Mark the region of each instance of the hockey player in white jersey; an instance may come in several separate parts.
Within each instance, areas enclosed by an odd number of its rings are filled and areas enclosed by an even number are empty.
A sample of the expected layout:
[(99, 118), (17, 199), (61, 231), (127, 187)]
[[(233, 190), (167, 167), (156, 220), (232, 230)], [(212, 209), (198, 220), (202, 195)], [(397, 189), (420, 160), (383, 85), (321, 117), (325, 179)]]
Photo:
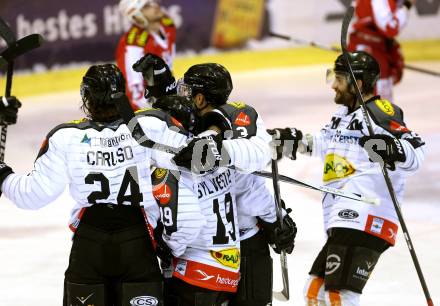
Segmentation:
[[(199, 200), (206, 217), (210, 226), (201, 234), (200, 244), (194, 244), (183, 257), (177, 259), (170, 291), (182, 300), (182, 305), (219, 305), (230, 300), (232, 296), (237, 290), (240, 274), (240, 250), (239, 227), (237, 216), (237, 204), (235, 196), (235, 171), (229, 169), (224, 171), (220, 170), (197, 179), (199, 188)], [(255, 147), (255, 143), (262, 142), (268, 143), (269, 139), (260, 118), (254, 117), (255, 121), (251, 122), (249, 117), (243, 112), (244, 105), (231, 105), (226, 103), (232, 89), (232, 80), (228, 71), (221, 65), (212, 63), (191, 66), (184, 75), (182, 82), (178, 86), (178, 92), (192, 98), (198, 115), (196, 132), (200, 138), (206, 135), (216, 142), (222, 142), (226, 115), (221, 111), (229, 107), (246, 120), (241, 132), (246, 134), (246, 126), (252, 126), (255, 130), (253, 134), (246, 138), (240, 138), (229, 135), (229, 139), (246, 140), (237, 145), (234, 152), (238, 152), (242, 155), (239, 159), (258, 160), (252, 157), (245, 158), (247, 152), (253, 152), (257, 149), (256, 155), (265, 151)], [(194, 161), (189, 159), (189, 152), (185, 152), (175, 158), (177, 164), (187, 167), (194, 167)], [(264, 168), (268, 161), (267, 155), (259, 163), (259, 168)], [(251, 169), (255, 166), (242, 164), (241, 169)], [(257, 135), (257, 118), (262, 134)], [(197, 300), (204, 295), (205, 301)], [(194, 265), (193, 272), (187, 269)], [(216, 301), (212, 298), (217, 296)]]
[[(212, 226), (202, 233), (200, 244), (195, 243), (193, 248), (188, 248), (186, 254), (177, 260), (173, 278), (170, 283), (169, 290), (179, 301), (170, 301), (169, 305), (218, 305), (229, 299), (231, 295), (226, 292), (235, 292), (237, 285), (237, 271), (240, 258), (238, 250), (238, 230), (235, 194), (239, 190), (234, 182), (236, 175), (228, 169), (225, 173), (216, 172), (199, 179), (199, 198), (209, 221)], [(183, 92), (194, 99), (196, 108), (206, 110), (198, 112), (198, 123), (194, 133), (202, 132), (206, 130), (215, 130), (222, 133), (227, 129), (231, 132), (230, 137), (248, 139), (257, 135), (257, 118), (260, 130), (266, 142), (270, 140), (262, 126), (261, 120), (252, 108), (241, 103), (225, 104), (232, 89), (232, 81), (228, 71), (223, 67), (217, 64), (202, 64), (191, 67), (185, 74), (183, 82), (178, 85), (184, 87)], [(148, 56), (140, 61), (137, 70), (144, 73), (144, 78), (154, 79), (155, 92), (166, 94), (172, 92), (174, 79), (170, 79), (170, 74), (166, 72), (166, 66), (159, 60)], [(264, 212), (270, 223), (276, 220), (276, 216), (270, 210)], [(268, 277), (270, 296), (271, 294), (271, 272)], [(223, 183), (229, 181), (227, 193), (221, 191), (227, 187)], [(229, 278), (230, 284), (218, 281)], [(263, 238), (263, 246), (267, 247), (267, 241)], [(230, 279), (225, 269), (232, 273)], [(256, 233), (258, 229), (247, 236), (250, 237)], [(274, 204), (269, 201), (270, 204), (274, 210)], [(231, 128), (231, 122), (236, 128)], [(160, 107), (167, 108), (167, 104)], [(256, 227), (256, 222), (251, 225)], [(169, 111), (173, 112), (172, 106)]]
[[(352, 84), (342, 54), (337, 58), (333, 69), (334, 75), (332, 86), (335, 92), (334, 102), (340, 106), (327, 124), (319, 133), (302, 136), (299, 130), (287, 128), (276, 130), (282, 141), (290, 144), (283, 152), (295, 157), (297, 147), (303, 153), (321, 157), (324, 161), (323, 182), (329, 186), (379, 198), (381, 202), (380, 207), (325, 194), (323, 200), (324, 225), (328, 238), (312, 266), (304, 292), (307, 305), (359, 305), (362, 291), (381, 254), (395, 243), (398, 226), (398, 219), (384, 180), (379, 164), (371, 161), (378, 160), (390, 169), (389, 174), (399, 202), (403, 197), (406, 177), (419, 169), (424, 159), (425, 143), (418, 135), (407, 128), (404, 122), (402, 110), (396, 105), (373, 94), (375, 84), (379, 76), (379, 66), (376, 60), (364, 51), (349, 53), (350, 62), (358, 84), (365, 99), (367, 110), (372, 120), (374, 136), (370, 136)], [(365, 147), (373, 142), (374, 146)], [(293, 151), (291, 144), (295, 144)]]
[[(155, 151), (141, 146), (133, 139), (129, 130), (120, 118), (115, 106), (110, 98), (112, 93), (125, 91), (125, 82), (121, 73), (115, 65), (92, 65), (85, 74), (81, 87), (83, 109), (88, 118), (59, 125), (48, 134), (29, 175), (14, 174), (11, 168), (4, 163), (0, 164), (0, 177), (1, 191), (19, 207), (25, 209), (38, 209), (55, 200), (63, 191), (67, 185), (76, 204), (73, 210), (70, 227), (74, 232), (73, 243), (68, 267), (65, 276), (65, 287), (64, 306), (95, 305), (116, 306), (125, 305), (162, 305), (162, 277), (154, 249), (155, 242), (151, 232), (160, 216), (160, 212), (153, 197), (150, 166), (174, 167), (170, 154)], [(187, 138), (175, 120), (163, 112), (153, 110), (140, 113), (137, 118), (147, 136), (154, 141), (175, 147), (183, 145)], [(168, 237), (167, 242), (175, 255), (180, 255), (185, 249), (186, 243), (196, 238), (205, 221), (197, 204), (197, 195), (192, 181), (181, 178), (179, 185), (182, 206), (191, 211), (190, 215), (199, 222), (185, 228), (179, 228), (175, 236)]]

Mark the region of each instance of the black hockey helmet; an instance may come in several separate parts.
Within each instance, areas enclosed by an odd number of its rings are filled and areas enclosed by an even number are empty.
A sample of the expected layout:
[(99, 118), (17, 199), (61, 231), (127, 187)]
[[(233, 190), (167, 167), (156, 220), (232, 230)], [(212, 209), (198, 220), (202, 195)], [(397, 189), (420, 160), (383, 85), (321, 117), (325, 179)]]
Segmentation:
[[(379, 77), (380, 72), (380, 68), (378, 63), (374, 57), (364, 51), (357, 51), (353, 52), (348, 52), (349, 59), (354, 75), (357, 80), (362, 80), (363, 84), (363, 92), (367, 93), (371, 93), (374, 89), (374, 87)], [(336, 73), (340, 72), (345, 73), (349, 73), (349, 69), (346, 65), (343, 53), (337, 57), (334, 66), (334, 72)]]
[(180, 122), (187, 131), (192, 131), (195, 125), (196, 119), (196, 112), (193, 104), (190, 98), (181, 96), (173, 95), (166, 95), (158, 98), (152, 105), (155, 108), (161, 109), (169, 114)]
[(202, 64), (197, 64), (190, 67), (184, 75), (182, 86), (189, 85), (190, 89), (188, 93), (191, 97), (199, 93), (203, 94), (208, 102), (217, 105), (221, 105), (226, 103), (233, 88), (232, 80), (229, 72), (225, 67), (217, 63), (206, 63)]
[(117, 66), (113, 64), (103, 64), (101, 65), (92, 65), (87, 71), (83, 78), (81, 85), (81, 96), (84, 103), (92, 103), (97, 106), (104, 106), (112, 104), (111, 98), (111, 94), (119, 92), (125, 93), (125, 81), (121, 72)]
[(82, 107), (86, 114), (90, 116), (93, 120), (102, 121), (109, 121), (114, 120), (117, 116), (116, 109), (111, 98), (111, 94), (119, 92), (125, 93), (125, 81), (121, 72), (117, 66), (113, 64), (103, 64), (99, 65), (93, 65), (89, 68), (84, 76), (81, 84), (80, 91), (83, 103)]

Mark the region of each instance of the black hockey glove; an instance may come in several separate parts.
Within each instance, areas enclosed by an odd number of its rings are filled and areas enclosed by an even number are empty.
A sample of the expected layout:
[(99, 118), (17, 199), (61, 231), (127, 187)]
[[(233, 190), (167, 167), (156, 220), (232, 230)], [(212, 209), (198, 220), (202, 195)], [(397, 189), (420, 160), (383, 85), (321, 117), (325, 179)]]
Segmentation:
[(142, 73), (144, 81), (146, 82), (146, 87), (144, 95), (146, 99), (153, 97), (157, 98), (166, 95), (176, 94), (176, 90), (177, 84), (168, 66), (163, 59), (151, 53), (147, 53), (147, 54), (137, 61), (133, 66), (134, 71)]
[(286, 210), (287, 212), (283, 219), (283, 228), (281, 228), (279, 220), (273, 223), (266, 222), (259, 218), (259, 224), (262, 226), (267, 240), (277, 254), (281, 254), (281, 251), (285, 251), (286, 253), (291, 254), (294, 248), (295, 238), (297, 233), (297, 229), (296, 224), (289, 215), (291, 209), (290, 208)]
[(1, 123), (9, 125), (15, 124), (17, 121), (17, 116), (18, 110), (21, 106), (21, 102), (15, 97), (11, 96), (12, 97), (0, 97), (0, 123)]
[(171, 250), (163, 239), (162, 235), (163, 233), (164, 228), (162, 223), (158, 222), (156, 227), (154, 230), (154, 237), (156, 241), (156, 253), (157, 255), (166, 266), (170, 266), (173, 256), (172, 252)]
[(196, 111), (193, 104), (191, 99), (185, 97), (174, 95), (168, 95), (160, 97), (152, 104), (153, 108), (157, 108), (165, 111), (180, 122), (183, 126), (186, 131), (190, 131), (194, 133), (194, 129), (196, 124)]
[(303, 136), (301, 131), (295, 128), (283, 128), (285, 129), (278, 128), (273, 129), (268, 129), (267, 132), (274, 138), (272, 143), (276, 149), (277, 156), (277, 160), (282, 159), (283, 153), (288, 157), (296, 161), (296, 155), (299, 143), (302, 139)]
[(231, 131), (232, 129), (231, 125), (228, 119), (221, 113), (214, 111), (210, 111), (201, 116), (202, 117), (197, 117), (197, 127), (198, 131), (195, 131), (200, 133), (207, 130), (208, 129), (212, 126), (213, 126), (217, 127), (221, 132), (223, 136), (225, 131)]
[(173, 158), (177, 166), (183, 167), (191, 170), (191, 172), (198, 174), (202, 174), (206, 172), (210, 172), (215, 170), (221, 166), (226, 166), (230, 165), (230, 158), (228, 153), (225, 148), (222, 153), (223, 142), (222, 136), (219, 133), (218, 135), (212, 136), (195, 137), (178, 153)]
[(393, 171), (395, 170), (395, 162), (406, 162), (406, 156), (402, 145), (400, 141), (393, 137), (386, 135), (382, 134), (378, 134), (373, 136), (364, 136), (359, 139), (359, 144), (367, 151), (370, 161), (375, 162), (379, 162), (382, 167), (385, 163), (388, 168)]
[(405, 0), (404, 2), (403, 0), (403, 6), (405, 6), (409, 11), (413, 5), (413, 2), (409, 0)]
[[(0, 162), (0, 190), (3, 183), (3, 182), (6, 178), (6, 177), (15, 172), (9, 166), (3, 162)], [(1, 189), (0, 191), (0, 196), (1, 194)]]

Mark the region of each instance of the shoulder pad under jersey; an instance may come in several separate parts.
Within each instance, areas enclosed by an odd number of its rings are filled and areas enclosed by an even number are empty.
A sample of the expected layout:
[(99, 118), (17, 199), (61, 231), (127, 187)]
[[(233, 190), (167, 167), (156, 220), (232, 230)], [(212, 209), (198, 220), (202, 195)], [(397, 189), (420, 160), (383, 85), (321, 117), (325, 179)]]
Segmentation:
[(233, 102), (234, 103), (229, 103), (219, 106), (217, 109), (221, 111), (230, 122), (232, 127), (233, 133), (233, 138), (249, 138), (256, 135), (257, 129), (256, 122), (258, 118), (258, 114), (254, 108), (250, 106), (243, 103)]
[(129, 45), (141, 47), (145, 47), (149, 34), (147, 31), (136, 26), (132, 26), (126, 35), (126, 44)]
[(151, 176), (152, 184), (153, 195), (161, 211), (162, 222), (163, 222), (165, 231), (167, 235), (170, 235), (177, 230), (178, 197), (178, 180), (170, 170), (160, 168), (156, 168)]
[(408, 133), (410, 131), (406, 126), (403, 119), (403, 112), (400, 107), (384, 99), (377, 99), (367, 103), (366, 106), (372, 119), (376, 124), (392, 134), (397, 137), (400, 138), (402, 134)]
[(174, 22), (173, 19), (168, 16), (164, 16), (161, 20), (161, 24), (168, 27), (169, 26), (174, 26)]
[(167, 113), (159, 109), (149, 108), (145, 108), (139, 110), (135, 112), (136, 116), (148, 116), (157, 118), (161, 120), (162, 121), (166, 122), (168, 127), (177, 127), (179, 132), (185, 135), (189, 134), (188, 133), (184, 128), (182, 124), (176, 119)]
[[(48, 149), (48, 140), (57, 132), (63, 129), (69, 128), (73, 128), (81, 130), (90, 129), (90, 128), (99, 131), (103, 130), (105, 128), (109, 128), (115, 130), (123, 123), (122, 119), (115, 121), (111, 123), (102, 123), (94, 122), (86, 118), (81, 118), (83, 119), (68, 121), (70, 122), (60, 124), (53, 128), (47, 135), (40, 148), (37, 158), (44, 154)], [(87, 142), (87, 139), (83, 140)]]
[(58, 131), (67, 128), (73, 128), (81, 130), (90, 129), (94, 129), (98, 131), (102, 131), (104, 128), (108, 128), (114, 130), (115, 132), (122, 123), (123, 125), (122, 119), (120, 119), (110, 123), (107, 123), (95, 122), (86, 118), (81, 118), (83, 119), (68, 121), (70, 122), (60, 124), (53, 128), (47, 135), (48, 140), (53, 134), (54, 134)]

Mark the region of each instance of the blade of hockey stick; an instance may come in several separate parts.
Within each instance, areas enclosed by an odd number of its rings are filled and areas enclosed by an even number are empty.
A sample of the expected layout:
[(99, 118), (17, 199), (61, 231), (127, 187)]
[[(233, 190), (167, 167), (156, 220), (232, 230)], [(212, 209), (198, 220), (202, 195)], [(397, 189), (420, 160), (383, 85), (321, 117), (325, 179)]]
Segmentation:
[[(401, 211), (400, 205), (397, 199), (394, 188), (384, 163), (381, 167), (384, 180), (394, 207), (397, 216), (402, 229), (403, 234), (415, 268), (427, 302), (427, 306), (432, 306), (434, 305), (419, 263), (411, 238)], [(347, 67), (353, 84), (356, 91), (356, 95), (359, 101), (363, 116), (370, 136), (374, 136), (374, 131), (371, 124), (371, 120), (367, 111), (364, 100), (351, 66), (349, 55), (347, 51), (347, 38), (348, 28), (354, 11), (354, 7), (350, 6), (344, 17), (341, 30), (341, 47), (343, 51), (344, 60)]]
[(39, 34), (31, 34), (27, 36), (20, 39), (11, 45), (5, 50), (0, 54), (5, 60), (9, 62), (22, 55), (28, 52), (41, 46), (43, 42), (43, 37)]
[[(277, 218), (280, 223), (281, 230), (284, 228), (282, 212), (282, 208), (280, 192), (279, 183), (279, 178), (277, 160), (272, 159), (271, 163), (272, 169), (272, 178), (273, 184)], [(281, 293), (287, 301), (290, 296), (289, 283), (288, 271), (287, 260), (287, 254), (283, 249), (280, 254), (280, 259), (282, 274), (283, 289), (282, 289)]]
[(13, 44), (16, 40), (15, 34), (13, 33), (11, 29), (5, 21), (1, 18), (0, 19), (0, 37), (2, 37), (4, 39), (8, 46)]

